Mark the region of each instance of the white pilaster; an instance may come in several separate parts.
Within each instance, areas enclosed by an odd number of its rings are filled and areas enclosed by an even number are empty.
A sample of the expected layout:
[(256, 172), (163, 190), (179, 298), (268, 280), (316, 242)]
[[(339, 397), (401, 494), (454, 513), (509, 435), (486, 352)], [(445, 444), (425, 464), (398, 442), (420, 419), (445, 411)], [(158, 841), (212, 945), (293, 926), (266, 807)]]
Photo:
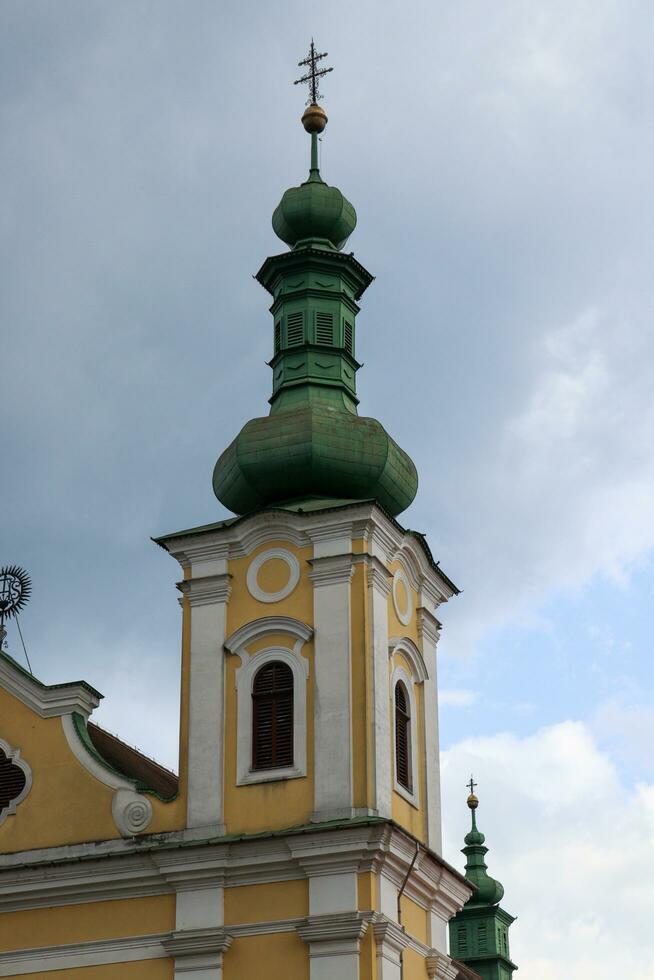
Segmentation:
[(418, 626), (423, 658), (428, 670), (428, 676), (424, 681), (423, 693), (424, 697), (426, 780), (428, 846), (440, 855), (442, 848), (439, 740), (437, 678), (437, 644), (439, 637), (440, 625), (437, 619), (425, 606), (418, 608)]
[[(313, 819), (319, 821), (352, 816), (351, 683), (351, 582), (353, 571), (350, 538), (340, 538), (333, 540), (320, 540), (315, 543), (310, 577), (314, 587), (314, 656), (315, 670), (314, 693), (314, 780), (315, 790)], [(330, 546), (338, 549), (347, 548), (346, 553), (329, 554)]]
[(373, 927), (376, 948), (377, 974), (378, 980), (401, 980), (402, 972), (402, 954), (408, 943), (405, 930), (395, 922), (383, 915), (377, 915)]
[(375, 808), (379, 816), (390, 817), (392, 804), (391, 719), (389, 699), (388, 626), (388, 598), (391, 588), (391, 574), (383, 563), (375, 556), (370, 556), (367, 561), (367, 578), (372, 657), (372, 674), (374, 717), (373, 721)]
[(223, 814), (224, 661), (223, 648), (226, 632), (226, 607), (231, 592), (228, 574), (223, 573), (190, 578), (178, 586), (189, 599), (191, 611), (188, 753), (188, 788), (187, 827), (213, 827), (218, 834), (224, 831)]

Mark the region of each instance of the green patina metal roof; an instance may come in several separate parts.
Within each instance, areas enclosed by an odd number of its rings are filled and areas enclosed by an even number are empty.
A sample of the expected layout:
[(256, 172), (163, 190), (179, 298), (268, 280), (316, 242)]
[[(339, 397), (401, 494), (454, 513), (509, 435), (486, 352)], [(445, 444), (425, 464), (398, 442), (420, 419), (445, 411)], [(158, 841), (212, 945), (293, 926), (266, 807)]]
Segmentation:
[(393, 517), (407, 508), (417, 493), (418, 477), (414, 463), (376, 419), (358, 416), (356, 389), (356, 320), (359, 300), (374, 277), (351, 255), (340, 251), (357, 223), (354, 209), (338, 189), (324, 183), (317, 164), (317, 134), (311, 133), (311, 167), (308, 181), (286, 191), (273, 216), (273, 229), (292, 251), (267, 258), (256, 277), (272, 296), (273, 334), (273, 391), (268, 415), (250, 420), (218, 459), (213, 474), (214, 493), (229, 510), (240, 515), (270, 506), (302, 506), (375, 499)]
[(475, 970), (483, 980), (510, 980), (517, 967), (510, 959), (508, 930), (514, 918), (498, 905), (505, 893), (502, 884), (488, 874), (485, 856), (489, 850), (485, 845), (485, 835), (479, 831), (476, 821), (477, 798), (471, 790), (468, 802), (472, 818), (472, 828), (465, 837), (465, 845), (462, 851), (466, 856), (465, 878), (475, 886), (475, 892), (449, 924), (450, 942), (450, 955)]

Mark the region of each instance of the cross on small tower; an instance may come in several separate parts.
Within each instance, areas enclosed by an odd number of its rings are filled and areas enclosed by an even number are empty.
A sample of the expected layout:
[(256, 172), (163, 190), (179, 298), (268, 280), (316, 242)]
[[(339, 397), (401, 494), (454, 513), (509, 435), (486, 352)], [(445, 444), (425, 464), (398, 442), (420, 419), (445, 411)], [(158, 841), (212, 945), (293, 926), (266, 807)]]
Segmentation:
[(471, 795), (475, 794), (474, 793), (474, 790), (478, 784), (474, 782), (472, 775), (471, 776), (470, 782), (466, 784), (470, 791)]
[(318, 61), (326, 57), (328, 52), (317, 54), (313, 38), (310, 45), (309, 55), (303, 60), (298, 63), (298, 67), (308, 66), (309, 70), (304, 76), (299, 79), (294, 81), (294, 84), (308, 83), (310, 88), (310, 95), (306, 105), (317, 104), (322, 97), (319, 93), (319, 78), (325, 75), (334, 69), (331, 67), (318, 70), (316, 66)]

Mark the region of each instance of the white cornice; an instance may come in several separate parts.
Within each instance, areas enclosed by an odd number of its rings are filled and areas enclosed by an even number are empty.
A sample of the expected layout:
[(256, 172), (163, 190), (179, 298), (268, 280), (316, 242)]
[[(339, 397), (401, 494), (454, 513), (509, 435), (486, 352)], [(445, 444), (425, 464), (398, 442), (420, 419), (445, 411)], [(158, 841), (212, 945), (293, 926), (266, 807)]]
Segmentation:
[[(331, 944), (356, 942), (365, 934), (372, 915), (371, 912), (347, 911), (310, 916), (298, 927), (296, 931), (304, 941), (311, 944), (326, 942)], [(331, 952), (337, 952), (332, 946)], [(349, 947), (345, 951), (350, 951)]]
[(167, 953), (177, 959), (181, 958), (211, 955), (221, 955), (231, 946), (232, 936), (222, 927), (214, 927), (171, 932), (169, 938), (164, 939), (162, 944)]
[(188, 598), (191, 606), (197, 606), (228, 602), (231, 595), (231, 576), (227, 574), (216, 574), (190, 579), (186, 579), (177, 584), (177, 588)]
[(437, 644), (440, 637), (440, 633), (442, 625), (435, 615), (430, 611), (428, 607), (420, 606), (417, 610), (417, 616), (418, 632), (419, 636), (428, 640), (433, 644)]
[(421, 683), (429, 679), (429, 675), (423, 657), (420, 651), (413, 641), (408, 637), (394, 637), (389, 640), (389, 657), (392, 657), (396, 652), (402, 653), (411, 666), (414, 682)]
[(309, 577), (316, 587), (349, 582), (352, 577), (354, 569), (352, 554), (347, 553), (311, 559), (309, 563), (312, 567)]
[(76, 712), (82, 714), (86, 720), (98, 704), (103, 695), (81, 682), (48, 686), (31, 677), (7, 658), (0, 654), (0, 687), (19, 699), (22, 703), (34, 711), (42, 718), (54, 717)]
[[(140, 838), (0, 855), (0, 912), (167, 893), (181, 889), (208, 887), (223, 879), (225, 887), (280, 881), (355, 870), (380, 872), (399, 888), (409, 869), (416, 849), (413, 839), (391, 824), (373, 823), (262, 838), (189, 845), (193, 837), (185, 833), (160, 834), (153, 838)], [(432, 909), (447, 920), (460, 909), (473, 891), (470, 885), (434, 855), (422, 848), (406, 885), (405, 894), (426, 909)]]
[(295, 638), (298, 652), (302, 645), (313, 636), (313, 628), (302, 622), (291, 617), (281, 616), (267, 616), (252, 621), (239, 628), (225, 640), (224, 646), (227, 651), (237, 655), (246, 650), (250, 643), (265, 636), (275, 634), (287, 634)]

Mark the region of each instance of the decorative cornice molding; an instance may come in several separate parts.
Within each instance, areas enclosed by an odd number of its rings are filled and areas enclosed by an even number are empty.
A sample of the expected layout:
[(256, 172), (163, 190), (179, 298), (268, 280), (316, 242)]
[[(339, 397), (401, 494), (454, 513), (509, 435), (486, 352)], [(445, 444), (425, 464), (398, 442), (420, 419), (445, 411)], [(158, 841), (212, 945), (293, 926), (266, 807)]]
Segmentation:
[[(314, 944), (329, 944), (329, 955), (336, 955), (340, 952), (347, 953), (358, 950), (358, 943), (367, 930), (372, 914), (368, 912), (354, 911), (347, 911), (310, 916), (300, 925), (296, 929), (299, 936), (313, 947)], [(320, 951), (311, 950), (312, 955)]]
[(373, 930), (377, 948), (377, 956), (390, 960), (396, 967), (401, 965), (401, 953), (409, 944), (409, 938), (404, 927), (381, 913), (375, 913), (373, 920)]
[(168, 954), (178, 959), (189, 957), (196, 958), (200, 955), (222, 956), (232, 943), (233, 937), (222, 927), (213, 927), (188, 930), (173, 931), (168, 938), (163, 940), (162, 945)]
[(55, 717), (77, 712), (82, 714), (86, 720), (98, 705), (102, 695), (84, 682), (75, 682), (67, 684), (49, 685), (43, 684), (28, 674), (6, 656), (0, 655), (0, 687), (7, 691), (43, 718)]
[(231, 578), (230, 574), (218, 574), (190, 579), (186, 579), (177, 584), (177, 588), (188, 598), (191, 607), (220, 603), (228, 603), (232, 590), (230, 583)]
[(428, 977), (432, 980), (455, 980), (459, 975), (459, 971), (449, 956), (436, 950), (432, 949), (426, 957), (426, 966)]
[[(226, 887), (273, 882), (355, 870), (380, 873), (399, 889), (415, 855), (415, 841), (400, 829), (387, 822), (374, 822), (257, 838), (237, 840), (197, 840), (197, 833), (181, 832), (0, 855), (0, 912), (169, 893), (188, 888), (212, 887), (222, 881)], [(460, 910), (473, 891), (469, 883), (431, 852), (422, 849), (404, 889), (406, 895), (425, 909), (430, 909), (446, 921)]]
[(389, 640), (389, 659), (397, 652), (402, 653), (411, 666), (414, 681), (418, 683), (422, 683), (430, 678), (421, 652), (412, 640), (408, 637), (394, 637)]
[(309, 577), (316, 587), (342, 583), (349, 583), (354, 573), (353, 554), (346, 554), (329, 556), (311, 559), (309, 563), (312, 567)]
[(155, 934), (30, 948), (5, 952), (0, 952), (0, 977), (10, 977), (34, 974), (40, 974), (44, 971), (72, 971), (76, 968), (163, 958), (168, 956), (162, 944), (170, 934), (164, 933)]
[(392, 587), (392, 574), (380, 559), (373, 555), (364, 554), (354, 556), (353, 560), (355, 564), (365, 564), (367, 571), (367, 584), (368, 588), (377, 592), (386, 598), (390, 595)]
[(420, 606), (417, 610), (417, 616), (418, 634), (421, 639), (425, 639), (436, 645), (438, 642), (442, 625), (435, 615), (426, 606)]
[(230, 653), (239, 655), (246, 650), (250, 643), (267, 635), (276, 634), (288, 634), (296, 639), (295, 649), (298, 654), (301, 648), (313, 635), (313, 628), (295, 618), (284, 616), (269, 616), (256, 619), (244, 625), (231, 634), (224, 642), (224, 648)]

